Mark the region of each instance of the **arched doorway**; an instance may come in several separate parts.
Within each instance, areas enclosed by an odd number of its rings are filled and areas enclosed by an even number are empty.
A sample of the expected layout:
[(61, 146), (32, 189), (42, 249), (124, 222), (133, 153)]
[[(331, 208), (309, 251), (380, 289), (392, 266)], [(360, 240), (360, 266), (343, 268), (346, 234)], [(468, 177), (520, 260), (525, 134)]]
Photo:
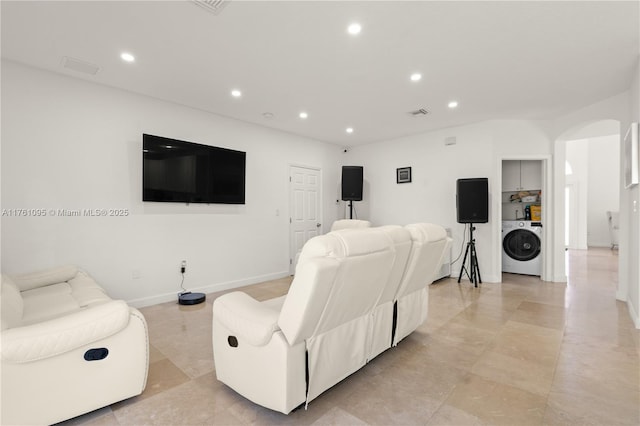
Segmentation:
[[(596, 247), (610, 246), (609, 226), (606, 211), (620, 211), (620, 140), (621, 124), (619, 120), (605, 119), (581, 123), (562, 133), (556, 140), (554, 149), (555, 167), (554, 191), (556, 195), (555, 246), (586, 250), (589, 246)], [(559, 253), (555, 260), (561, 262), (566, 277), (567, 266), (564, 254)]]

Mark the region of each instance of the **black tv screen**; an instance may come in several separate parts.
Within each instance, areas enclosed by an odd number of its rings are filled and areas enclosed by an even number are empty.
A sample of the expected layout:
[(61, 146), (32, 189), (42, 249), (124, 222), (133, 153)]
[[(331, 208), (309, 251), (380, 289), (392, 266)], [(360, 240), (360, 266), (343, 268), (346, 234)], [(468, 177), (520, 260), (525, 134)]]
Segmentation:
[(143, 201), (194, 203), (245, 204), (245, 178), (246, 152), (239, 151), (156, 136), (143, 133)]

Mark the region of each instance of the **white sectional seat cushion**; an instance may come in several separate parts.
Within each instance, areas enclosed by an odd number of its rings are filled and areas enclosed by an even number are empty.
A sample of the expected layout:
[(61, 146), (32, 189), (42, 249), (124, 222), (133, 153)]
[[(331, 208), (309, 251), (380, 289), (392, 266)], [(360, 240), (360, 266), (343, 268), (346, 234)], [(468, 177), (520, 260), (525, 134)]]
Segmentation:
[(135, 309), (129, 307), (124, 301), (111, 299), (106, 293), (87, 273), (71, 265), (21, 276), (2, 275), (2, 297), (1, 301), (2, 325), (0, 353), (2, 373), (2, 413), (1, 424), (53, 424), (142, 393), (146, 384), (148, 363), (148, 334), (144, 317)]
[[(69, 314), (90, 306), (105, 303), (111, 300), (104, 290), (90, 277), (83, 271), (78, 271), (74, 277), (67, 277), (69, 281), (58, 282), (37, 288), (28, 285), (29, 290), (22, 291), (22, 296), (24, 303), (24, 312), (21, 325), (27, 325), (37, 323)], [(59, 279), (59, 277), (52, 277), (52, 279)]]
[[(426, 313), (426, 290), (442, 261), (447, 241), (445, 230), (437, 225), (418, 224), (406, 227), (392, 226), (376, 228), (345, 228), (312, 238), (303, 247), (296, 267), (295, 276), (287, 295), (276, 299), (260, 302), (243, 293), (235, 292), (223, 295), (213, 302), (213, 351), (217, 378), (253, 402), (286, 414), (304, 402), (308, 403), (329, 388), (364, 366), (368, 361), (393, 345), (418, 325), (415, 318), (424, 320)], [(395, 325), (402, 312), (402, 328)]]

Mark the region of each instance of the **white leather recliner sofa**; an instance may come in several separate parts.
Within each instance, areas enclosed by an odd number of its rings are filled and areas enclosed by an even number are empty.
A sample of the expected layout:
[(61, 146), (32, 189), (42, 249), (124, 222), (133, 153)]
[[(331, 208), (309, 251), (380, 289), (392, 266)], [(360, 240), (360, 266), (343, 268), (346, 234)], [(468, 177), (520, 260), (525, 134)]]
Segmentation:
[(36, 424), (53, 424), (142, 393), (146, 385), (148, 365), (148, 334), (145, 320), (141, 313), (120, 300), (112, 300), (89, 275), (73, 266), (68, 266), (26, 275), (11, 277), (3, 274), (1, 286), (1, 423), (5, 425)]
[(340, 219), (333, 222), (331, 229), (333, 231), (344, 229), (361, 228), (367, 228), (371, 227), (371, 222), (366, 220), (350, 219)]
[(450, 242), (443, 227), (430, 224), (414, 224), (406, 227), (392, 226), (376, 228), (344, 229), (313, 238), (304, 245), (288, 295), (260, 303), (243, 292), (228, 293), (216, 299), (213, 306), (213, 349), (217, 378), (248, 399), (260, 405), (286, 414), (305, 402), (309, 403), (323, 392), (362, 367), (375, 356), (394, 345), (423, 322), (426, 317), (428, 297), (427, 288), (443, 261), (445, 250)]

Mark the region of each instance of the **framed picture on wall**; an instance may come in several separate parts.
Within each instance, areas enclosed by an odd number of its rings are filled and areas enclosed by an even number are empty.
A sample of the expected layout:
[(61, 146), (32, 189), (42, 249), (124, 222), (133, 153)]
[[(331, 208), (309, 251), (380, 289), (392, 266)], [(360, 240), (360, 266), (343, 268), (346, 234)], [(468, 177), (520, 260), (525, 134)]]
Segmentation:
[(638, 166), (639, 159), (638, 136), (638, 122), (633, 122), (630, 126), (624, 138), (624, 164), (625, 188), (631, 187), (639, 183)]
[(401, 168), (397, 168), (397, 183), (410, 183), (411, 181), (411, 167), (405, 167)]

